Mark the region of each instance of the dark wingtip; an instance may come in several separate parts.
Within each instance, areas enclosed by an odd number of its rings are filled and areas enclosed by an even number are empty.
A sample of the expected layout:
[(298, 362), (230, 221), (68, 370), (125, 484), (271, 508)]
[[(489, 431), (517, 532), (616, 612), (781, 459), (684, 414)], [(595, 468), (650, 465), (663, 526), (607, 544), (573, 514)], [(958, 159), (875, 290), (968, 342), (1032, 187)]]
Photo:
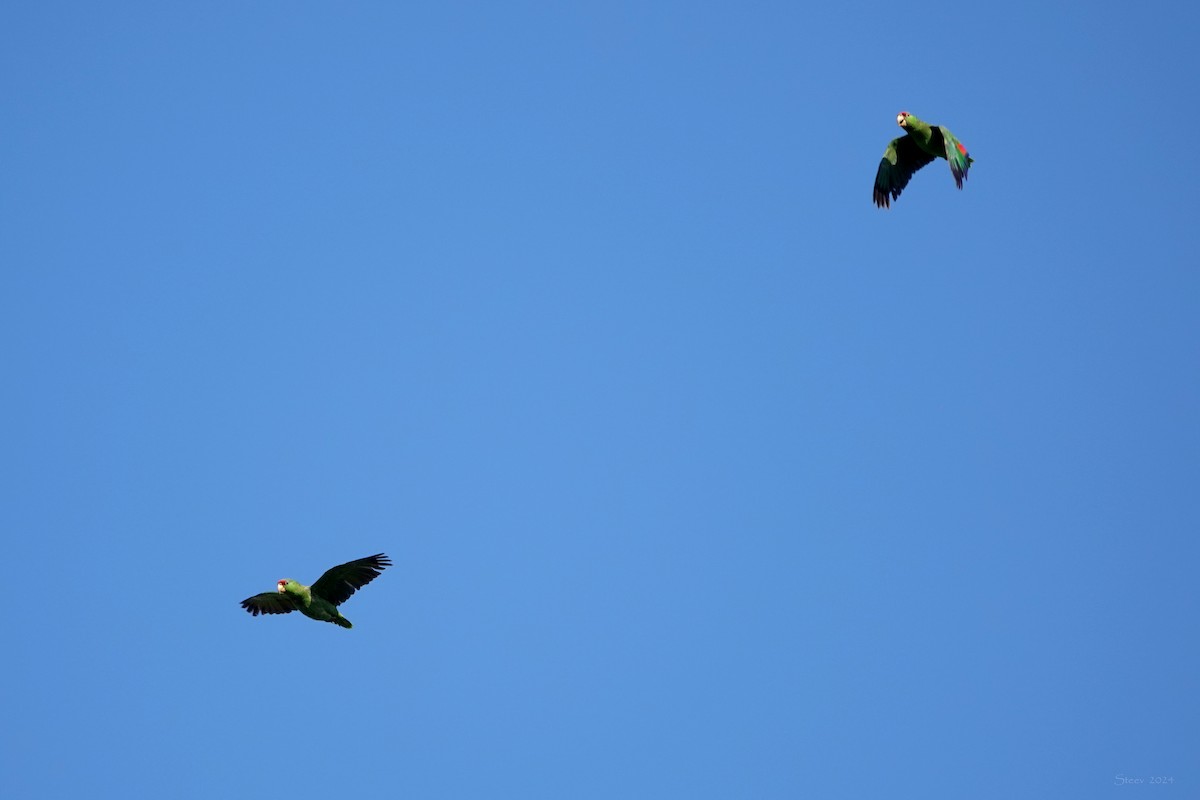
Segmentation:
[(887, 209), (890, 208), (890, 203), (900, 197), (901, 191), (897, 189), (893, 189), (889, 191), (876, 188), (873, 197), (876, 207)]
[(370, 556), (365, 559), (373, 562), (381, 568), (392, 566), (390, 558), (383, 553), (380, 553)]

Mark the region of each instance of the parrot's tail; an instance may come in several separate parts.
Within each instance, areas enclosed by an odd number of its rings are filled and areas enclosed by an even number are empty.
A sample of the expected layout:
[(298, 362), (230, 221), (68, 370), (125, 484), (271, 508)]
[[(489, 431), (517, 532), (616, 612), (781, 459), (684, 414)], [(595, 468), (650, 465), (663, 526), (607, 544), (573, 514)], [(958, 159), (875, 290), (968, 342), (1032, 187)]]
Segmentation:
[(330, 621), (344, 628), (349, 629), (353, 627), (349, 620), (341, 616), (337, 616)]

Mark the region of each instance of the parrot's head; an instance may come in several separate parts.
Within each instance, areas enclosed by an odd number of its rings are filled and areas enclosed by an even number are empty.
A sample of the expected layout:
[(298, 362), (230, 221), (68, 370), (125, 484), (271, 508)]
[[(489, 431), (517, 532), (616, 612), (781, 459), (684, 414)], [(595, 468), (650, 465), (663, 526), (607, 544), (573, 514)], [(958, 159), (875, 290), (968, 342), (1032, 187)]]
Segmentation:
[(896, 118), (897, 123), (900, 127), (905, 128), (907, 127), (907, 120), (911, 115), (906, 111), (900, 111)]
[(280, 594), (286, 592), (286, 586), (291, 582), (287, 579), (282, 579), (278, 581), (277, 590)]

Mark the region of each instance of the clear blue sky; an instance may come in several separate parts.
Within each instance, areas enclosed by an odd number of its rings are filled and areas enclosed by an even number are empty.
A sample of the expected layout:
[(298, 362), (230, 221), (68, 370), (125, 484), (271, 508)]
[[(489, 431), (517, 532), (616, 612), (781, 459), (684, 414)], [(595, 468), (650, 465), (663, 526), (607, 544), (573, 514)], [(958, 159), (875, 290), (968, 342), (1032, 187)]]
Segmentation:
[[(4, 798), (257, 797), (566, 798), (1195, 797), (1200, 790), (1197, 497), (1200, 486), (1200, 267), (1194, 146), (1200, 22), (1184, 2), (948, 4), (623, 2), (595, 3), (9, 3), (1, 14), (0, 330), (4, 469), (0, 501), (7, 617), (0, 671), (0, 784)], [(309, 583), (329, 566), (382, 550), (396, 565), (343, 607), (353, 631), (292, 616), (251, 619), (237, 603), (288, 576)], [(923, 169), (889, 212), (871, 205), (873, 174), (902, 108), (953, 130), (977, 160), (961, 193), (942, 161)], [(1175, 786), (1116, 785), (1115, 776), (1174, 778)]]

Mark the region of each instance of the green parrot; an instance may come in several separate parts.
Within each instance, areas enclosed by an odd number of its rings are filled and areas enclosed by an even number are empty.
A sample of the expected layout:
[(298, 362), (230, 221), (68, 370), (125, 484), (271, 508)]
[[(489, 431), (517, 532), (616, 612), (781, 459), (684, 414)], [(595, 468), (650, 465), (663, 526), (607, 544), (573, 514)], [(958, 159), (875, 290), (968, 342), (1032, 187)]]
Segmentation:
[(242, 601), (241, 606), (254, 616), (261, 614), (284, 614), (296, 610), (312, 619), (332, 623), (348, 629), (353, 626), (336, 608), (382, 572), (391, 562), (385, 554), (380, 554), (355, 560), (329, 569), (310, 587), (289, 579), (278, 580), (276, 591), (255, 595)]
[(970, 165), (973, 161), (964, 145), (945, 127), (927, 124), (907, 112), (903, 111), (897, 115), (897, 124), (906, 131), (906, 135), (891, 141), (881, 159), (874, 183), (873, 197), (876, 207), (890, 208), (890, 201), (897, 199), (915, 172), (939, 157), (948, 160), (957, 187), (961, 190)]

